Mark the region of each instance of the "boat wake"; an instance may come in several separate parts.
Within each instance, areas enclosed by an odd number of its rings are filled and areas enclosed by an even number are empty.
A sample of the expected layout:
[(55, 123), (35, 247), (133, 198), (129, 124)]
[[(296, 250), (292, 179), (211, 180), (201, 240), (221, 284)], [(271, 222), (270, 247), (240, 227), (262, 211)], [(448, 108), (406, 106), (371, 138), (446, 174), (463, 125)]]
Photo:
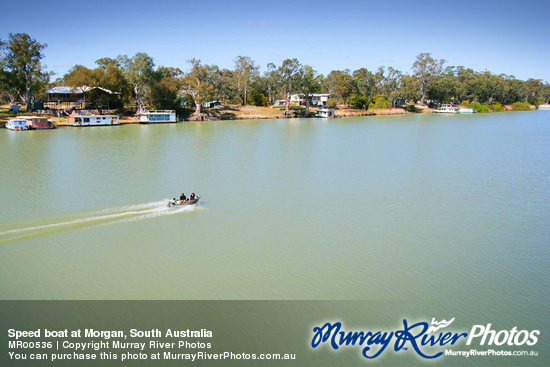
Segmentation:
[(189, 212), (202, 208), (196, 205), (176, 207), (167, 207), (168, 199), (164, 200), (132, 205), (109, 208), (92, 211), (69, 214), (63, 216), (40, 218), (19, 223), (3, 224), (0, 230), (0, 243), (22, 239), (67, 230), (85, 227), (144, 220), (162, 216), (173, 215), (179, 214), (185, 212)]

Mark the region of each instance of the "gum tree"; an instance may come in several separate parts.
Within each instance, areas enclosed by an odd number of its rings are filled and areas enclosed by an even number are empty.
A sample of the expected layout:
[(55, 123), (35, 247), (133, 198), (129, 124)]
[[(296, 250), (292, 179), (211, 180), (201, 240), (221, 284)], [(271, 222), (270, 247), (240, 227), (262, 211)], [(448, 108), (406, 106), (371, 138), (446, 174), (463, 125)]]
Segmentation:
[(118, 63), (123, 67), (125, 77), (132, 86), (135, 96), (138, 109), (137, 113), (145, 111), (142, 100), (142, 96), (147, 96), (150, 84), (155, 78), (154, 65), (153, 58), (146, 53), (139, 52), (131, 58), (129, 58), (125, 55), (119, 56), (116, 61)]
[(256, 66), (254, 62), (250, 57), (238, 56), (235, 60), (235, 69), (233, 74), (234, 78), (235, 85), (240, 101), (243, 106), (247, 103), (247, 97), (252, 80), (259, 76), (259, 66)]
[(194, 59), (194, 58), (188, 61), (191, 65), (191, 70), (185, 74), (181, 81), (182, 88), (181, 88), (180, 93), (189, 95), (192, 98), (196, 108), (192, 118), (199, 120), (203, 120), (204, 116), (201, 112), (201, 107), (202, 103), (208, 100), (213, 95), (214, 91), (215, 79), (214, 77), (219, 68), (215, 65), (202, 65), (200, 59)]
[(289, 109), (290, 97), (290, 93), (295, 89), (297, 80), (301, 66), (298, 60), (296, 58), (292, 59), (288, 59), (284, 60), (281, 66), (277, 70), (277, 79), (279, 83), (279, 87), (284, 96), (285, 102), (285, 116), (288, 116), (290, 114)]
[(10, 32), (8, 41), (4, 43), (4, 52), (1, 56), (0, 63), (2, 66), (2, 83), (5, 89), (12, 99), (16, 97), (25, 102), (27, 110), (31, 112), (36, 93), (48, 83), (50, 74), (43, 71), (43, 66), (40, 61), (44, 56), (41, 51), (48, 45), (40, 43), (33, 39), (27, 34), (22, 33), (12, 34)]
[(303, 65), (300, 69), (298, 73), (297, 82), (297, 89), (299, 93), (303, 94), (306, 101), (306, 111), (305, 113), (306, 117), (309, 116), (309, 111), (311, 104), (311, 95), (320, 91), (322, 82), (323, 76), (318, 74), (312, 67), (308, 65)]
[(431, 57), (431, 53), (422, 53), (417, 56), (416, 60), (413, 65), (413, 70), (416, 77), (419, 83), (421, 98), (421, 104), (423, 105), (426, 96), (428, 92), (433, 80), (441, 74), (443, 66), (446, 61), (445, 59), (438, 60)]

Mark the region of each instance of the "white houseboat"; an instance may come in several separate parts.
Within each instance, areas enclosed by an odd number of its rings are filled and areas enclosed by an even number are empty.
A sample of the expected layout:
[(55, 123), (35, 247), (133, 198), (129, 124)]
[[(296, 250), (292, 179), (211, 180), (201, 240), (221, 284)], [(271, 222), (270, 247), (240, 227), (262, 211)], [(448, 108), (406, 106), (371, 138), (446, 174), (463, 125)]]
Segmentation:
[(8, 129), (17, 131), (26, 130), (29, 128), (28, 122), (25, 118), (15, 117), (17, 118), (8, 119), (5, 126)]
[(334, 118), (335, 116), (334, 110), (333, 108), (323, 107), (319, 107), (317, 112), (315, 116), (317, 117), (326, 118)]
[(152, 110), (150, 111), (145, 111), (138, 113), (140, 119), (140, 123), (145, 123), (143, 124), (152, 123), (175, 123), (177, 122), (175, 110)]
[(434, 110), (433, 112), (438, 113), (455, 114), (459, 113), (459, 107), (449, 104), (442, 104), (440, 108)]
[(116, 125), (120, 124), (119, 120), (119, 116), (113, 115), (84, 115), (76, 114), (70, 116), (73, 121), (70, 125), (75, 126), (97, 126)]
[(550, 104), (542, 104), (538, 106), (538, 109), (541, 110), (550, 110)]

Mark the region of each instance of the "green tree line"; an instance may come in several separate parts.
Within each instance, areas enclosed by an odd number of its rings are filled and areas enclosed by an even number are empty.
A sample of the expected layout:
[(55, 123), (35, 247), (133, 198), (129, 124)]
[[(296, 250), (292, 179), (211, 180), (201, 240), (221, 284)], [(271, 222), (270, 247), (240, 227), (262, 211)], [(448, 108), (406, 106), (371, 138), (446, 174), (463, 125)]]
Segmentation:
[(142, 51), (132, 56), (120, 55), (114, 58), (104, 57), (97, 60), (95, 69), (76, 64), (64, 75), (52, 81), (53, 73), (45, 71), (46, 67), (42, 65), (43, 51), (47, 46), (36, 41), (26, 34), (9, 34), (9, 40), (0, 40), (0, 97), (5, 101), (25, 103), (29, 111), (33, 101), (42, 97), (45, 90), (54, 86), (97, 86), (121, 93), (122, 97), (110, 96), (109, 105), (118, 108), (132, 108), (143, 109), (145, 105), (158, 109), (178, 109), (185, 105), (194, 109), (194, 114), (200, 116), (203, 102), (214, 100), (227, 104), (266, 106), (277, 100), (284, 100), (288, 114), (290, 94), (301, 94), (308, 110), (311, 104), (311, 95), (317, 93), (328, 93), (332, 96), (331, 105), (342, 104), (360, 108), (371, 108), (378, 109), (398, 106), (407, 101), (424, 104), (431, 100), (440, 103), (453, 102), (495, 107), (517, 103), (542, 104), (550, 101), (550, 85), (540, 79), (520, 80), (511, 75), (497, 75), (487, 71), (480, 72), (461, 66), (446, 66), (446, 61), (433, 58), (430, 53), (419, 53), (411, 68), (412, 73), (406, 73), (390, 67), (380, 67), (376, 70), (361, 68), (357, 70), (334, 70), (325, 76), (318, 73), (312, 66), (301, 64), (296, 58), (284, 60), (280, 65), (269, 63), (262, 74), (259, 66), (248, 56), (235, 57), (233, 70), (205, 64), (194, 58), (187, 61), (188, 67), (185, 72), (176, 67), (156, 66), (152, 57)]

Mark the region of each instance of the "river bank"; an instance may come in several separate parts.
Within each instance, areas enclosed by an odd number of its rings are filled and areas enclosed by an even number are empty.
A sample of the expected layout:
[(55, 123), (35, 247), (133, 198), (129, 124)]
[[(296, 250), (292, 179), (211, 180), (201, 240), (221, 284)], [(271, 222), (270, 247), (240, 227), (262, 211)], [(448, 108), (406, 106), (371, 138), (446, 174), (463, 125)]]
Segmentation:
[[(284, 107), (276, 106), (265, 107), (255, 106), (248, 106), (229, 105), (225, 106), (219, 106), (202, 110), (204, 121), (233, 120), (268, 119), (284, 119)], [(339, 106), (335, 111), (335, 117), (346, 117), (369, 116), (381, 115), (385, 116), (411, 114), (401, 108), (393, 108), (381, 110), (371, 110), (357, 109), (346, 106)], [(28, 114), (22, 110), (18, 112), (9, 111), (8, 105), (2, 105), (0, 108), (0, 127), (4, 127), (8, 119)], [(69, 124), (69, 116), (63, 116), (59, 117), (51, 115), (44, 115), (32, 113), (32, 115), (48, 117), (55, 122), (59, 126), (65, 126)], [(135, 124), (139, 123), (139, 118), (129, 113), (124, 113), (120, 115), (120, 124)], [(193, 111), (188, 110), (184, 113), (178, 116), (179, 121), (190, 121)], [(292, 106), (290, 110), (293, 116), (299, 117), (301, 112), (306, 110), (302, 107), (298, 107)], [(414, 106), (423, 113), (432, 113), (433, 109), (420, 105)], [(314, 107), (310, 109), (310, 114), (315, 114), (318, 108)], [(503, 106), (506, 111), (512, 111), (512, 106)]]

